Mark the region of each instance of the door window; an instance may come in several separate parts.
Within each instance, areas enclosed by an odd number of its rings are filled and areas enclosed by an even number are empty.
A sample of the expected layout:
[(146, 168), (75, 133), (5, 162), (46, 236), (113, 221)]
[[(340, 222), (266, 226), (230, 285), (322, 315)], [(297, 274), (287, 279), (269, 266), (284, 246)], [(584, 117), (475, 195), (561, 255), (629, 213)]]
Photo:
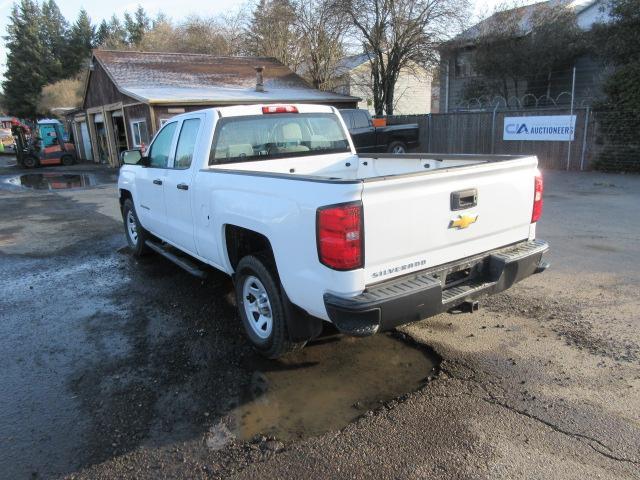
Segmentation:
[(160, 130), (151, 147), (149, 154), (149, 163), (151, 167), (160, 168), (166, 168), (168, 165), (168, 161), (173, 138), (177, 123), (178, 122), (173, 122), (168, 124)]
[(200, 119), (194, 118), (183, 121), (177, 145), (174, 163), (174, 168), (179, 169), (188, 169), (191, 164), (195, 148), (196, 140), (200, 124)]

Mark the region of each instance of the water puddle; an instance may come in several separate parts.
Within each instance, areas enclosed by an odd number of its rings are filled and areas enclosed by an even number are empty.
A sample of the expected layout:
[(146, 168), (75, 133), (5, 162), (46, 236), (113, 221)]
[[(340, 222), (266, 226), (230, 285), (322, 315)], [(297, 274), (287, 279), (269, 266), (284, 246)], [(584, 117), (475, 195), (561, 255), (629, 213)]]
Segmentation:
[[(407, 341), (402, 340), (390, 334), (381, 334), (366, 338), (345, 337), (336, 335), (324, 338), (308, 346), (300, 352), (279, 361), (265, 362), (254, 358), (253, 373), (244, 397), (229, 417), (231, 421), (226, 425), (240, 440), (250, 440), (258, 434), (272, 436), (284, 441), (305, 438), (342, 428), (365, 412), (406, 393), (414, 391), (424, 384), (426, 377), (430, 376), (438, 362), (437, 356)], [(227, 438), (226, 432), (213, 432), (217, 439)]]
[(10, 176), (4, 178), (0, 184), (2, 186), (12, 188), (24, 188), (36, 190), (50, 190), (48, 191), (71, 189), (80, 189), (105, 184), (117, 182), (117, 176), (114, 174), (104, 174), (100, 175), (89, 173), (83, 173), (79, 174), (73, 173), (53, 173), (38, 173)]

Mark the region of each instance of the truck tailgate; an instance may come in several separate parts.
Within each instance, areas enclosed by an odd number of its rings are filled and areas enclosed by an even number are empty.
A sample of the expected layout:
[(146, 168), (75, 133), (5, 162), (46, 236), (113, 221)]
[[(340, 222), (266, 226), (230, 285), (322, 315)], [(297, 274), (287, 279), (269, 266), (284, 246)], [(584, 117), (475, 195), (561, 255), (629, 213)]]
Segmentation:
[[(422, 174), (372, 179), (364, 182), (362, 197), (364, 214), (365, 282), (371, 284), (415, 271), (451, 262), (507, 245), (529, 238), (534, 194), (534, 178), (537, 171), (537, 160), (534, 156), (517, 159), (484, 163), (471, 166), (437, 170)], [(471, 206), (468, 202), (473, 203), (473, 194), (477, 205)]]

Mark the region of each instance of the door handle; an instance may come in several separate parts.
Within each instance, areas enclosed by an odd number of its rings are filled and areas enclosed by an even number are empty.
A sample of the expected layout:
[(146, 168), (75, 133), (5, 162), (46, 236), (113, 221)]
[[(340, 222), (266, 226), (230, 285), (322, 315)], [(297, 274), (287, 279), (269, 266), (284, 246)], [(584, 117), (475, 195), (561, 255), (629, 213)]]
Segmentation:
[(189, 186), (187, 184), (181, 183), (177, 185), (177, 188), (181, 190), (188, 190), (189, 188)]
[(452, 192), (450, 196), (451, 202), (451, 211), (463, 210), (477, 206), (478, 196), (477, 189), (468, 189), (463, 191)]
[(158, 185), (162, 185), (162, 180), (158, 179), (154, 179), (153, 182), (153, 184)]

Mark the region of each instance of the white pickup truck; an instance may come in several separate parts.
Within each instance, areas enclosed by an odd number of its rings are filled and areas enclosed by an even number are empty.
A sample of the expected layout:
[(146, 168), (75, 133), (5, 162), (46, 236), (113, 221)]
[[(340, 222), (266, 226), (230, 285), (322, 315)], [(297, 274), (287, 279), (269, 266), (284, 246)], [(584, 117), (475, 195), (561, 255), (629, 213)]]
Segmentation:
[(207, 109), (175, 116), (159, 130), (144, 156), (138, 150), (123, 151), (118, 187), (127, 241), (135, 256), (154, 250), (196, 275), (205, 275), (209, 266), (233, 276), (238, 309), (249, 339), (261, 353), (273, 359), (303, 345), (321, 333), (323, 321), (330, 321), (344, 334), (368, 335), (454, 309), (475, 310), (479, 296), (504, 291), (516, 282), (547, 267), (542, 257), (549, 245), (535, 238), (535, 229), (542, 210), (542, 180), (535, 157), (414, 154), (387, 154), (357, 155), (346, 127), (335, 108), (315, 105), (257, 105)]

